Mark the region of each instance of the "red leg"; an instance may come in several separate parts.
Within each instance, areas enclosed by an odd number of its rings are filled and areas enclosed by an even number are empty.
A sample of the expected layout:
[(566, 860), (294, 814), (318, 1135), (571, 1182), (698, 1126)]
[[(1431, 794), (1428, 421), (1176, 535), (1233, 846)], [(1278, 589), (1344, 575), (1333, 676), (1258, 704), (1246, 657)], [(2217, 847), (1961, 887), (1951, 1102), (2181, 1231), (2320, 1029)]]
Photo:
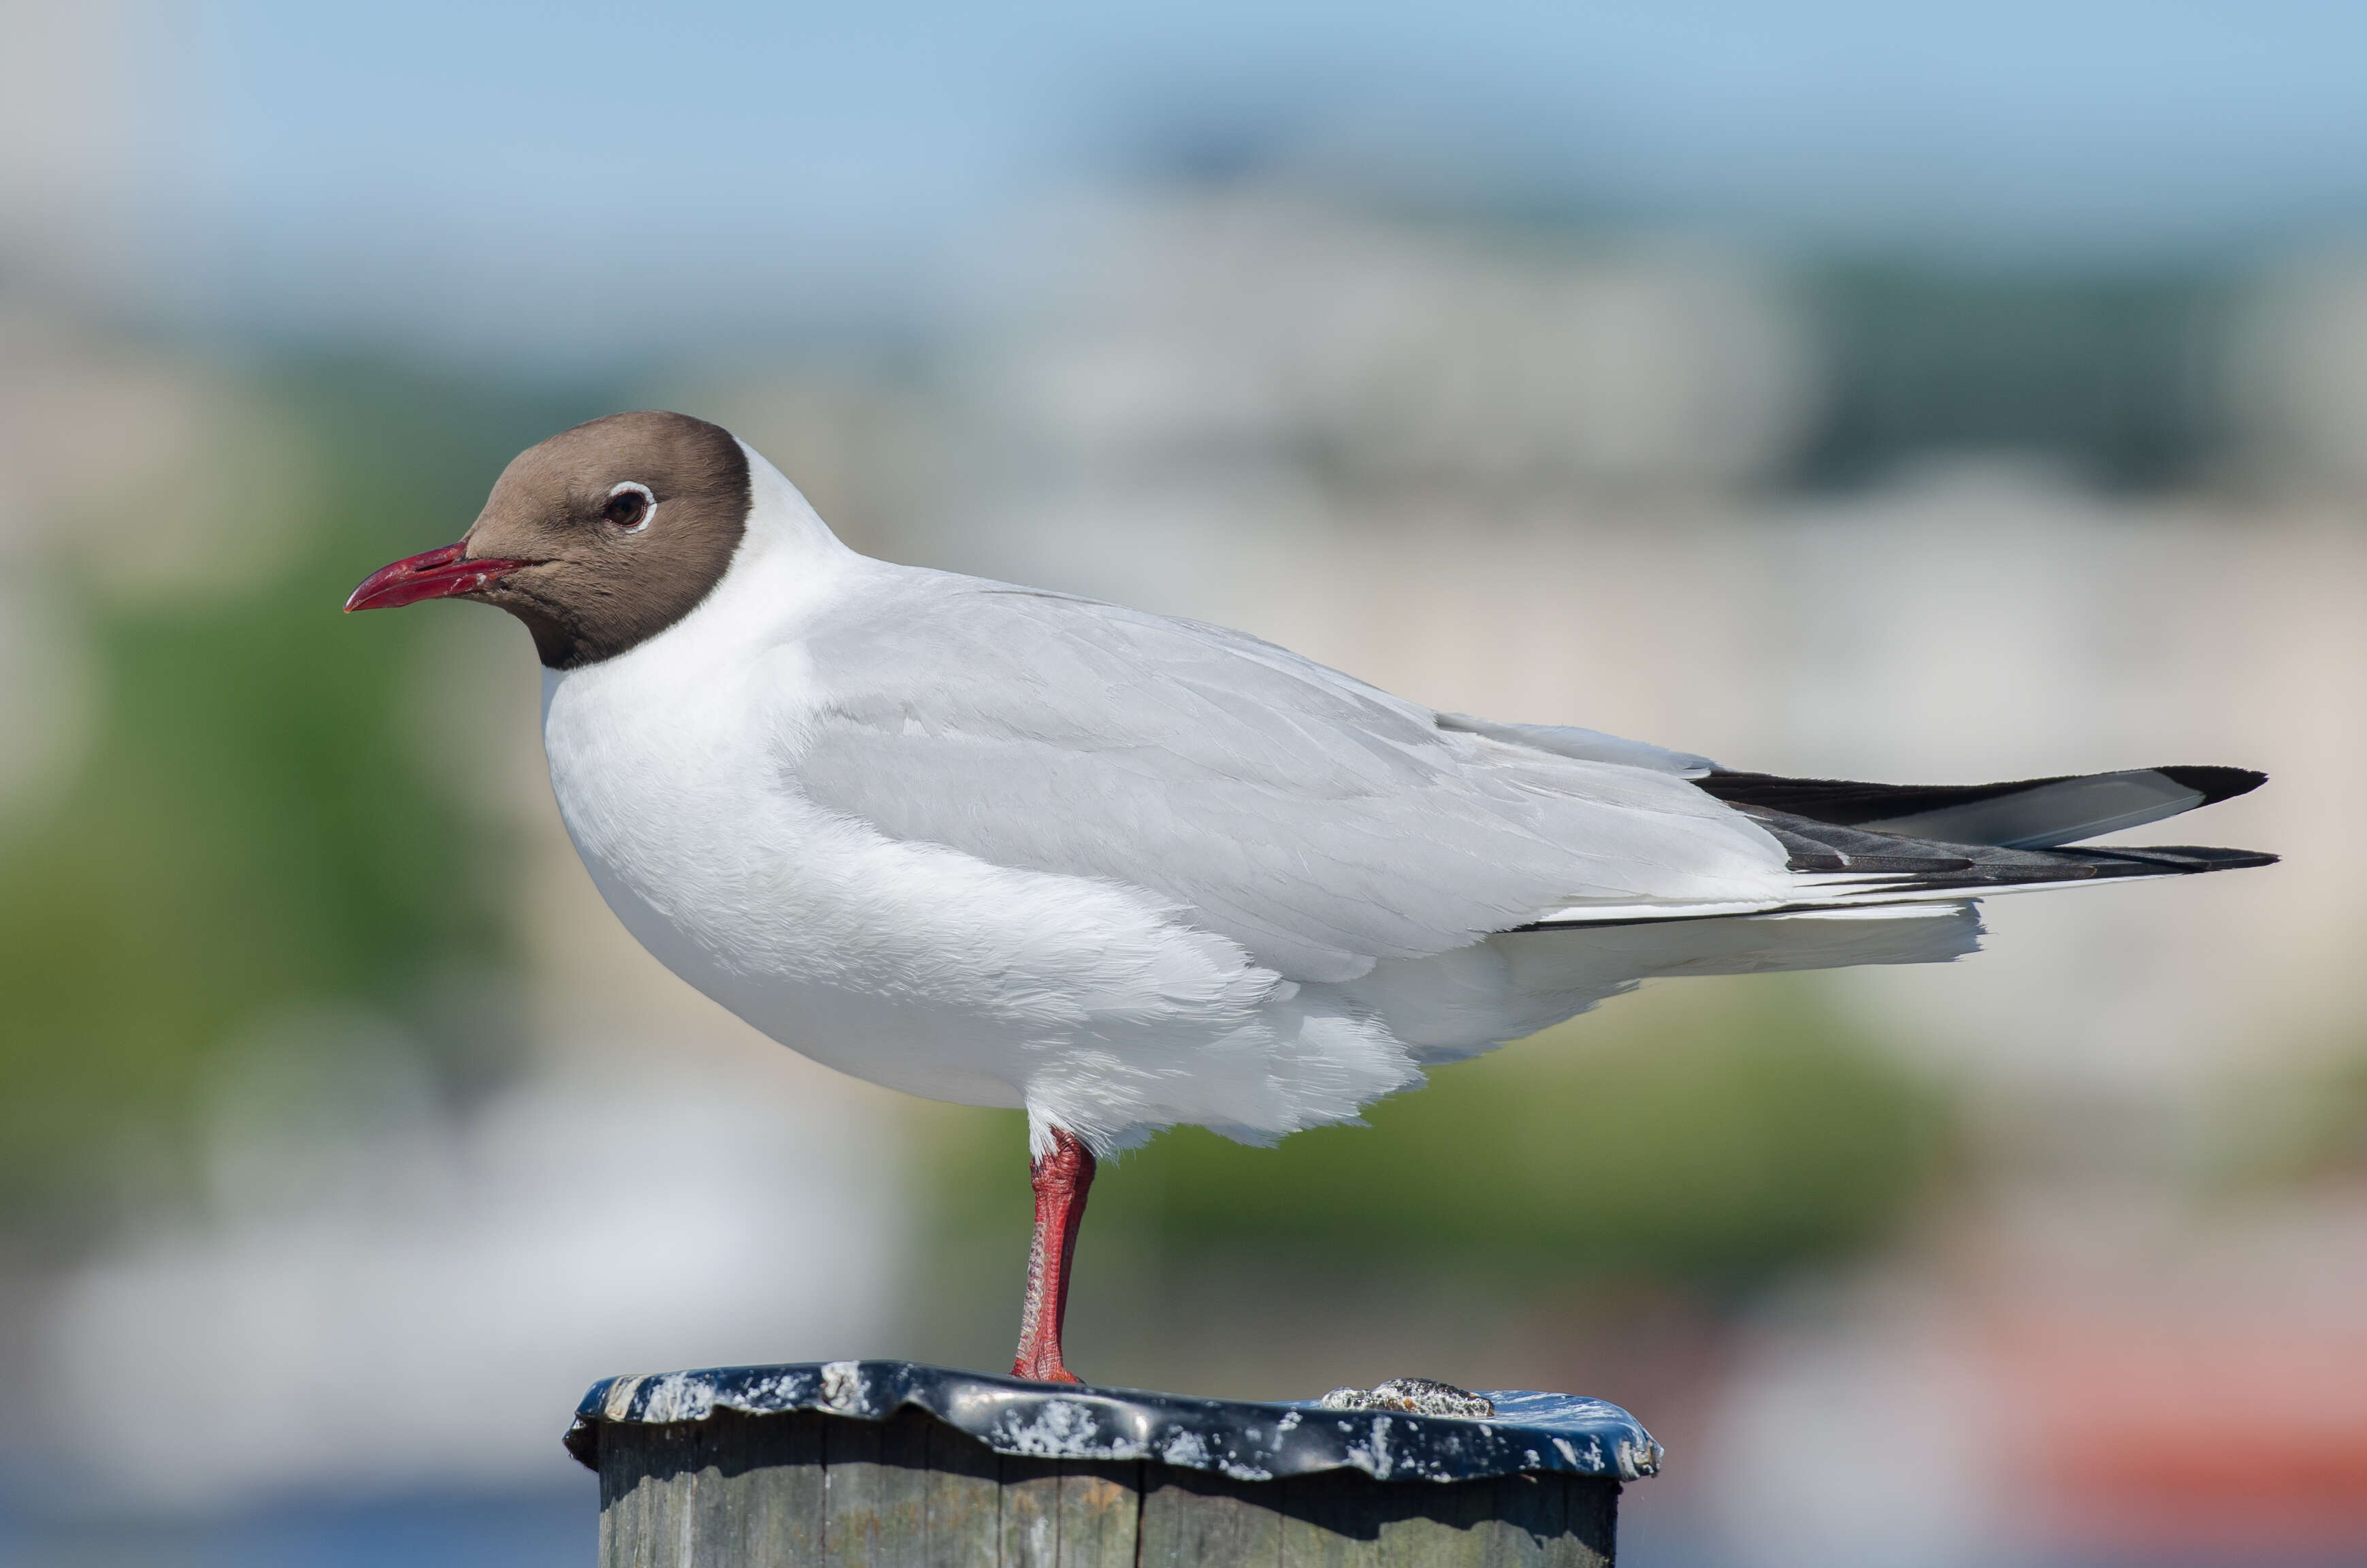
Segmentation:
[(1036, 1207), (1021, 1334), (1013, 1372), (1015, 1377), (1041, 1381), (1078, 1382), (1062, 1362), (1061, 1338), (1075, 1244), (1095, 1169), (1095, 1160), (1088, 1149), (1068, 1131), (1053, 1127), (1051, 1152), (1030, 1164)]

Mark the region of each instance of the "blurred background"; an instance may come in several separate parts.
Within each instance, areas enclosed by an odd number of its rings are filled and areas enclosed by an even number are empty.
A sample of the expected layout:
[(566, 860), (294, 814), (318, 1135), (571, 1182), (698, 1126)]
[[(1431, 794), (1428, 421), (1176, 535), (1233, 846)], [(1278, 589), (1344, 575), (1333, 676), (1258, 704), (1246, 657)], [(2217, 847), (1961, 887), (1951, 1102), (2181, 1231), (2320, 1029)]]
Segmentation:
[(475, 606), (344, 620), (340, 597), (369, 568), (458, 536), (512, 452), (584, 416), (654, 404), (720, 420), (771, 456), (859, 550), (1233, 623), (1437, 706), (1637, 734), (1758, 770), (1948, 782), (2191, 761), (2265, 767), (2270, 788), (2150, 835), (2282, 851), (2271, 871), (1990, 904), (1990, 951), (1951, 967), (1660, 984), (1272, 1152), (1173, 1133), (1104, 1174), (1075, 1293), (1072, 1358), (1100, 1381), (1274, 1398), (1408, 1373), (1614, 1399), (1662, 1437), (1668, 1471), (1627, 1493), (1623, 1561), (1646, 1568), (1827, 1564), (2313, 1564), (2367, 1560), (2367, 821), (2352, 799), (2367, 741), (2367, 14), (2339, 4), (1611, 4), (615, 6), (0, 0), (0, 1561), (34, 1564), (583, 1563), (595, 1490), (556, 1441), (582, 1390), (616, 1371), (879, 1354), (1007, 1366), (1030, 1206), (1017, 1117), (907, 1101), (794, 1059), (671, 979), (614, 925), (561, 834), (540, 768), (537, 669), (517, 627)]

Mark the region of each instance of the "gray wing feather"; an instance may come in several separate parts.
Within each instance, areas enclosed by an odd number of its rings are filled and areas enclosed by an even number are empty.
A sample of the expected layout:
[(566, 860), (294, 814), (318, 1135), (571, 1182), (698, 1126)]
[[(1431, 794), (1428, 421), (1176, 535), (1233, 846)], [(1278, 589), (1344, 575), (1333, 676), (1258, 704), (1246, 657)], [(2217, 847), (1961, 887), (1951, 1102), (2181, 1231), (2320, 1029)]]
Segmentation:
[(1769, 835), (1670, 771), (1543, 750), (1448, 725), (1429, 710), (1243, 634), (1066, 597), (934, 574), (911, 573), (811, 631), (805, 644), (823, 700), (800, 722), (794, 772), (809, 797), (896, 838), (946, 845), (1002, 866), (1099, 878), (1149, 890), (1292, 979), (1337, 982), (1366, 972), (1377, 960), (1446, 951), (1573, 903), (1721, 902), (1780, 890), (1785, 856)]
[(1690, 778), (1703, 777), (1718, 769), (1718, 765), (1705, 757), (1578, 727), (1505, 723), (1457, 713), (1441, 713), (1436, 717), (1439, 727), (1486, 736), (1577, 759), (1612, 763), (1675, 774)]

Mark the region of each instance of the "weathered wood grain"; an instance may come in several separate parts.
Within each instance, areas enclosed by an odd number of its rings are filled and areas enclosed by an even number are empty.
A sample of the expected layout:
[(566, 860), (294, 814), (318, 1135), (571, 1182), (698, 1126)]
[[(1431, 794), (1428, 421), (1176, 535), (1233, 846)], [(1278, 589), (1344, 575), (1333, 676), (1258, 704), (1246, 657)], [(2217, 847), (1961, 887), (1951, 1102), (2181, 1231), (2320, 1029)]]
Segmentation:
[(1492, 1483), (1495, 1492), (1485, 1521), (1475, 1533), (1485, 1533), (1494, 1556), (1479, 1560), (1521, 1568), (1592, 1568), (1584, 1557), (1573, 1561), (1558, 1551), (1568, 1522), (1566, 1478), (1557, 1475), (1529, 1473), (1497, 1478)]
[(1283, 1524), (1278, 1490), (1273, 1483), (1244, 1483), (1207, 1472), (1148, 1464), (1140, 1530), (1140, 1568), (1195, 1568), (1200, 1564), (1241, 1564), (1245, 1568), (1282, 1568)]
[(1088, 1463), (997, 1455), (953, 1428), (911, 1410), (882, 1423), (804, 1413), (754, 1417), (720, 1412), (704, 1423), (611, 1426), (601, 1443), (602, 1568), (1611, 1568), (1618, 1486), (1610, 1480), (1545, 1472), (1455, 1483), (1383, 1483), (1353, 1470), (1261, 1483), (1148, 1463)]
[(685, 1425), (644, 1427), (628, 1451), (619, 1455), (613, 1480), (606, 1464), (603, 1471), (602, 1558), (604, 1568), (663, 1568), (690, 1563), (693, 1540), (691, 1509), (700, 1471), (700, 1437), (697, 1426)]
[(694, 1568), (790, 1568), (815, 1561), (824, 1494), (821, 1418), (806, 1414), (796, 1419), (756, 1419), (723, 1412), (711, 1420), (686, 1429), (693, 1437), (676, 1454), (688, 1469), (688, 1559)]
[(927, 1421), (927, 1541), (921, 1560), (926, 1568), (1002, 1568), (1002, 1492), (1001, 1457), (963, 1433), (935, 1421)]
[(1142, 1503), (1143, 1467), (1140, 1463), (1105, 1464), (1063, 1461), (1060, 1468), (1059, 1568), (1133, 1568), (1137, 1556), (1138, 1533)]
[(913, 1546), (919, 1546), (919, 1559), (925, 1559), (929, 1532), (929, 1480), (928, 1459), (930, 1429), (940, 1425), (919, 1412), (907, 1410), (879, 1426), (882, 1437), (879, 1463), (882, 1471), (879, 1531), (869, 1568), (908, 1568), (916, 1562)]
[(1557, 1540), (1556, 1553), (1546, 1559), (1552, 1568), (1610, 1568), (1614, 1562), (1617, 1500), (1621, 1491), (1617, 1483), (1583, 1477), (1557, 1476), (1566, 1511), (1563, 1531)]
[(880, 1535), (886, 1490), (881, 1461), (883, 1425), (867, 1422), (832, 1420), (824, 1427), (822, 1461), (824, 1472), (821, 1563), (825, 1568), (873, 1568), (882, 1558)]
[(1059, 1464), (1056, 1461), (1004, 1455), (1001, 1457), (1001, 1519), (999, 1568), (1058, 1568)]

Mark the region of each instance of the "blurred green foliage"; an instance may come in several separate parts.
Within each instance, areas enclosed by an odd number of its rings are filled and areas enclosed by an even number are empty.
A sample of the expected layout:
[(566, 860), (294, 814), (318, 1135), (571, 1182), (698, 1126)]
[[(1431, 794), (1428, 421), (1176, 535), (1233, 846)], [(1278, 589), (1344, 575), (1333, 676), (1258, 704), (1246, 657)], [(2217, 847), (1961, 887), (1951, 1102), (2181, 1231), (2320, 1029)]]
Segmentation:
[[(347, 999), (400, 1018), (438, 994), (438, 973), (501, 969), (510, 959), (497, 890), (504, 847), (425, 778), (400, 720), (417, 620), (339, 614), (344, 594), (370, 567), (459, 536), (503, 462), (521, 446), (597, 408), (582, 398), (430, 379), (347, 360), (285, 365), (254, 375), (252, 392), (293, 431), (309, 481), (301, 530), (227, 590), (127, 602), (68, 571), (101, 670), (98, 731), (66, 798), (52, 809), (0, 822), (0, 1235), (22, 1246), (83, 1238), (119, 1201), (159, 1197), (117, 1189), (179, 1180), (210, 1065), (241, 1031), (281, 1007)], [(456, 1085), (497, 1070), (503, 1041), (416, 1017), (414, 1032)], [(176, 476), (180, 486), (239, 486), (257, 477), (230, 469)]]
[(2219, 1187), (2248, 1193), (2262, 1188), (2350, 1181), (2367, 1176), (2367, 1051), (2354, 1043), (2330, 1051), (2314, 1067), (2252, 1074), (2230, 1085), (2219, 1102), (2212, 1175)]
[(2294, 1158), (2298, 1170), (2311, 1176), (2367, 1174), (2367, 1054), (2355, 1055), (2308, 1085), (2309, 1108), (2296, 1143)]
[[(1885, 1239), (1944, 1166), (1952, 1124), (1942, 1095), (1850, 1029), (1827, 1005), (1814, 977), (1675, 982), (1483, 1058), (1434, 1071), (1428, 1087), (1372, 1107), (1368, 1126), (1313, 1129), (1269, 1149), (1243, 1148), (1195, 1129), (1168, 1133), (1107, 1168), (1093, 1191), (1088, 1251), (1114, 1247), (1147, 1266), (1181, 1270), (1249, 1262), (1279, 1280), (1294, 1270), (1398, 1272), (1411, 1265), (1540, 1286), (1579, 1278), (1648, 1280), (1722, 1295), (1804, 1263), (1841, 1257)], [(1028, 1217), (1024, 1119), (1014, 1113), (944, 1111), (934, 1183), (940, 1245), (955, 1270), (967, 1256), (1007, 1273), (1025, 1253)]]

